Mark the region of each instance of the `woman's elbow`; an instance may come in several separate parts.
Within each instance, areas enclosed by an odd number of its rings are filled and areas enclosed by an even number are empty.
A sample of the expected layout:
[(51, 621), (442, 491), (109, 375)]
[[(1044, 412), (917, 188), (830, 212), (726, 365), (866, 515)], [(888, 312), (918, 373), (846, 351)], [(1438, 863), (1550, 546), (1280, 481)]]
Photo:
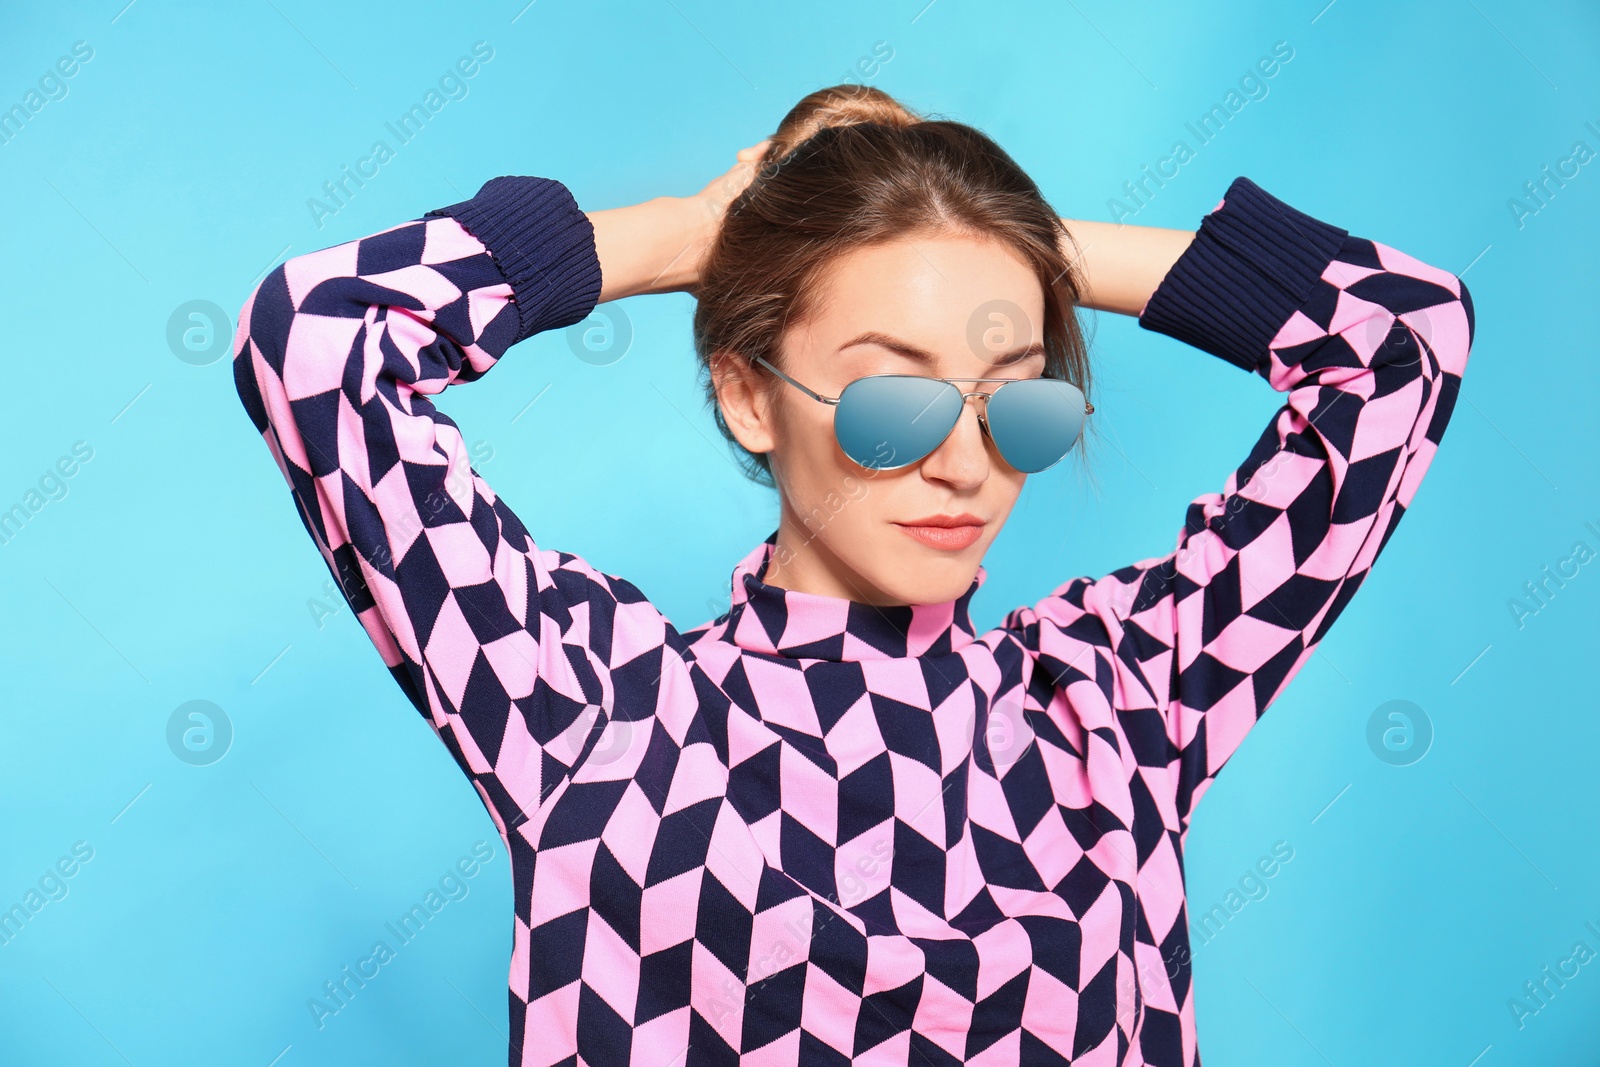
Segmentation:
[(1423, 311), (1422, 323), (1427, 331), (1422, 338), (1432, 353), (1437, 375), (1451, 374), (1459, 378), (1464, 372), (1475, 334), (1475, 316), (1472, 298), (1467, 286), (1458, 276), (1454, 276), (1458, 297)]
[(233, 375), (236, 392), (258, 433), (265, 433), (269, 424), (268, 411), (258, 380), (259, 365), (264, 361), (275, 363), (280, 372), (288, 334), (288, 318), (277, 313), (276, 293), (288, 294), (284, 280), (284, 268), (281, 264), (268, 272), (246, 297), (238, 314), (233, 347)]
[(1403, 369), (1413, 376), (1437, 380), (1450, 374), (1458, 378), (1463, 374), (1472, 343), (1475, 325), (1472, 299), (1464, 283), (1455, 275), (1446, 275), (1451, 280), (1448, 287), (1441, 285), (1440, 299), (1434, 302), (1420, 301), (1414, 288), (1406, 294), (1408, 299), (1383, 318), (1390, 322), (1386, 337), (1379, 339), (1371, 362), (1374, 367), (1387, 366), (1392, 374)]

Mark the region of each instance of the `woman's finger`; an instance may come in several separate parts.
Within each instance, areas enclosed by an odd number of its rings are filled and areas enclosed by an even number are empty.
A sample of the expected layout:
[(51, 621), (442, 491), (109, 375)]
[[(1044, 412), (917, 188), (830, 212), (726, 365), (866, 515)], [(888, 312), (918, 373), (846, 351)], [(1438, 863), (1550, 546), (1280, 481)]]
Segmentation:
[(736, 158), (741, 162), (754, 162), (762, 155), (770, 144), (770, 138), (763, 140), (755, 145), (739, 150)]

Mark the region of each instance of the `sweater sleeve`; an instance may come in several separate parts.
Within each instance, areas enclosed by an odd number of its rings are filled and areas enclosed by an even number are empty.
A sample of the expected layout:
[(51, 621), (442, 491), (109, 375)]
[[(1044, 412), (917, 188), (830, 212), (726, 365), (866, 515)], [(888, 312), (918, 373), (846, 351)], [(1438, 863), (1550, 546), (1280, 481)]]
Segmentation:
[[(1143, 767), (1166, 769), (1178, 815), (1185, 825), (1194, 805), (1258, 719), (1302, 667), (1365, 579), (1410, 503), (1434, 456), (1454, 407), (1475, 328), (1471, 296), (1458, 276), (1304, 214), (1239, 176), (1146, 303), (1138, 322), (1260, 376), (1287, 398), (1220, 490), (1191, 500), (1171, 553), (1120, 568), (1097, 580), (1078, 577), (1057, 589), (1017, 621), (1039, 629), (1035, 639), (1059, 689), (1086, 680), (1103, 688), (1134, 759)], [(1104, 652), (1099, 670), (1081, 655), (1086, 644)]]
[[(300, 519), (395, 681), (444, 741), (504, 831), (523, 820), (580, 767), (611, 721), (652, 714), (668, 623), (631, 585), (597, 572), (575, 555), (538, 549), (522, 521), (471, 466), (462, 433), (432, 402), (447, 387), (479, 379), (516, 341), (582, 320), (596, 304), (602, 280), (590, 221), (561, 182), (539, 177), (500, 177), (487, 182), (476, 197), (363, 238), (291, 259), (272, 270), (246, 300), (239, 317), (233, 367), (238, 396), (289, 485)], [(648, 698), (617, 709), (616, 686), (627, 659), (650, 648)], [(615, 775), (631, 769), (607, 739)]]

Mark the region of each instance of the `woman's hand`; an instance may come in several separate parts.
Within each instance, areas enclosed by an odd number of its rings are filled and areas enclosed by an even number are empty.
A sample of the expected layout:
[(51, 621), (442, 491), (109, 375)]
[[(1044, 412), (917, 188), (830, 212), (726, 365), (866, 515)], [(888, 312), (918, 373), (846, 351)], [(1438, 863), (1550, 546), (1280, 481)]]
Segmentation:
[(691, 263), (687, 281), (681, 290), (692, 293), (696, 291), (703, 266), (720, 229), (728, 207), (750, 184), (770, 143), (769, 139), (738, 151), (736, 164), (689, 199), (694, 201), (701, 220), (685, 258)]
[(765, 140), (738, 152), (735, 165), (690, 197), (657, 197), (633, 206), (586, 213), (594, 225), (596, 250), (601, 264), (602, 284), (599, 303), (634, 295), (674, 292), (695, 292), (703, 265), (718, 232), (729, 204), (749, 185), (770, 142)]

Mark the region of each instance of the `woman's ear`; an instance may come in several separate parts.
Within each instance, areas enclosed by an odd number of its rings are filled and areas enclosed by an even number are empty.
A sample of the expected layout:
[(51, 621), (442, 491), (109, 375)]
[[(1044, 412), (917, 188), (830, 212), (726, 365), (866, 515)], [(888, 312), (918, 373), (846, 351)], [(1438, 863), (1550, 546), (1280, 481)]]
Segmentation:
[(723, 419), (735, 438), (747, 451), (758, 454), (770, 452), (775, 446), (770, 399), (770, 381), (761, 369), (737, 353), (718, 352), (712, 354), (710, 362), (713, 384)]

